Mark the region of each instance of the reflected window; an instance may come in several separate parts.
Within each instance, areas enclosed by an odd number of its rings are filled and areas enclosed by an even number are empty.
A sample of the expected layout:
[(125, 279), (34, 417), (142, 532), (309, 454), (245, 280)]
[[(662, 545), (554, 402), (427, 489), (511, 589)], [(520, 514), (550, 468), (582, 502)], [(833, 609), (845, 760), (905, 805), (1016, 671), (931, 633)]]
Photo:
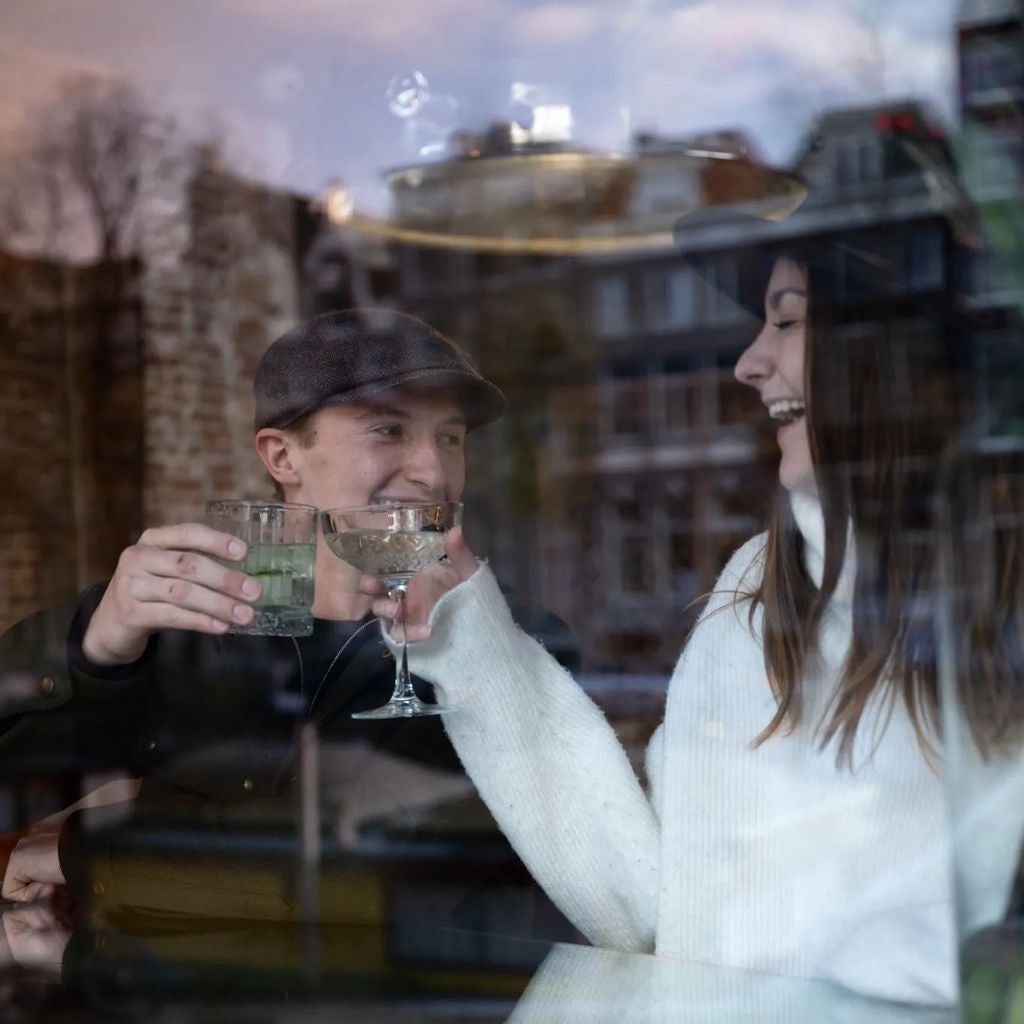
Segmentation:
[(711, 526), (717, 532), (727, 532), (741, 535), (746, 530), (749, 535), (755, 533), (758, 527), (756, 518), (752, 515), (751, 484), (749, 468), (736, 466), (714, 470), (712, 477), (712, 511)]
[(570, 434), (570, 452), (573, 456), (580, 457), (592, 454), (596, 450), (595, 434), (591, 420), (578, 419), (573, 422)]
[(611, 499), (606, 508), (608, 547), (606, 551), (607, 562), (611, 569), (611, 594), (637, 596), (650, 591), (652, 578), (650, 563), (652, 544), (651, 504), (644, 499), (641, 486), (635, 481), (621, 481), (612, 488)]
[(972, 296), (977, 300), (996, 302), (1013, 299), (1016, 295), (1017, 283), (1011, 262), (990, 247), (973, 252), (970, 257), (969, 270), (970, 288)]
[(422, 288), (428, 288), (446, 283), (452, 277), (451, 254), (448, 250), (437, 248), (422, 248), (418, 254), (416, 279)]
[(630, 439), (648, 435), (650, 430), (650, 379), (647, 366), (641, 363), (623, 363), (611, 368), (611, 374), (603, 383), (604, 409), (604, 419), (608, 435), (614, 439)]
[(630, 309), (629, 282), (624, 274), (615, 274), (602, 277), (595, 284), (593, 309), (595, 332), (599, 337), (617, 337), (628, 333), (630, 329)]
[(881, 151), (875, 139), (852, 138), (839, 140), (834, 145), (834, 180), (837, 187), (853, 186), (871, 182), (881, 177)]
[(688, 327), (696, 322), (696, 287), (693, 271), (685, 267), (670, 268), (652, 268), (646, 272), (644, 279), (645, 318), (647, 327), (652, 330), (665, 330)]
[(962, 87), (965, 100), (974, 98), (975, 94), (1000, 89), (1024, 89), (1024, 37), (1019, 33), (1009, 32), (1002, 38), (985, 38), (977, 41), (962, 51)]
[(620, 587), (623, 592), (631, 594), (644, 594), (647, 589), (647, 576), (645, 569), (647, 558), (647, 541), (642, 535), (626, 534), (620, 540), (619, 560), (620, 570)]
[(673, 478), (666, 481), (664, 497), (664, 519), (667, 532), (668, 564), (668, 582), (670, 594), (686, 601), (692, 599), (698, 591), (698, 578), (695, 569), (695, 543), (693, 513), (693, 496), (687, 479)]
[(938, 230), (934, 227), (926, 227), (909, 232), (904, 241), (904, 268), (907, 287), (912, 290), (921, 290), (939, 287), (942, 283), (943, 275), (943, 240)]
[(1024, 139), (1020, 127), (1011, 122), (997, 123), (987, 126), (977, 133), (971, 163), (970, 184), (977, 189), (1013, 185), (1020, 181), (1024, 172)]
[(735, 259), (730, 257), (721, 257), (706, 264), (707, 278), (704, 292), (705, 306), (705, 321), (710, 324), (720, 324), (733, 322), (741, 319), (744, 315), (741, 309), (731, 297), (737, 293), (738, 285), (738, 268)]
[(664, 404), (664, 432), (672, 438), (684, 435), (698, 426), (699, 420), (701, 378), (698, 372), (667, 372), (662, 378), (662, 384)]

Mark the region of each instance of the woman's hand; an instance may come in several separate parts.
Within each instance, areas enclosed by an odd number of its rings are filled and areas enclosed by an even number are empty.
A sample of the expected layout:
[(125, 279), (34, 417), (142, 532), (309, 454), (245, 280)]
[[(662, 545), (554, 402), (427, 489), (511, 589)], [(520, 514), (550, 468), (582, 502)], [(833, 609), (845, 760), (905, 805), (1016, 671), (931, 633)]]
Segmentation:
[[(479, 566), (478, 560), (466, 544), (460, 525), (447, 531), (445, 538), (446, 561), (433, 564), (422, 570), (412, 578), (404, 602), (404, 613), (407, 640), (411, 642), (425, 640), (432, 634), (428, 619), (434, 607), (444, 594), (473, 575)], [(362, 593), (373, 598), (372, 610), (379, 618), (394, 621), (399, 614), (399, 603), (388, 598), (387, 586), (375, 576), (362, 575), (358, 586)]]

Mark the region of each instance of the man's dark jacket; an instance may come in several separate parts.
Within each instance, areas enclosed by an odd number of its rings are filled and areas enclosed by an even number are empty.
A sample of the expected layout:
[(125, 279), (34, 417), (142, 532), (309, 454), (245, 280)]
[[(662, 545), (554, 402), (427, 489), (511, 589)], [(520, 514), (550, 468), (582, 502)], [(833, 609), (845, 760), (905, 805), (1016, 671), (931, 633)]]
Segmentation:
[[(128, 822), (98, 831), (84, 829), (75, 818), (61, 836), (61, 862), (73, 890), (104, 906), (210, 913), (222, 917), (295, 917), (294, 872), (300, 773), (297, 734), (302, 722), (314, 721), (320, 741), (366, 752), (366, 786), (375, 786), (376, 753), (434, 772), (462, 773), (439, 716), (391, 721), (353, 720), (350, 713), (384, 704), (393, 688), (394, 663), (373, 620), (355, 634), (355, 625), (317, 620), (311, 638), (216, 636), (172, 630), (154, 635), (138, 663), (113, 669), (91, 667), (80, 647), (85, 628), (104, 591), (102, 584), (86, 592), (81, 601), (28, 618), (0, 639), (0, 777), (10, 782), (40, 774), (74, 774), (121, 771), (144, 780)], [(555, 617), (519, 616), (527, 629), (565, 639), (567, 630)], [(402, 836), (407, 854), (439, 824), (435, 816)], [(400, 817), (405, 803), (401, 785), (390, 798)], [(360, 858), (341, 857), (345, 872), (355, 870)], [(430, 687), (417, 683), (428, 700)]]

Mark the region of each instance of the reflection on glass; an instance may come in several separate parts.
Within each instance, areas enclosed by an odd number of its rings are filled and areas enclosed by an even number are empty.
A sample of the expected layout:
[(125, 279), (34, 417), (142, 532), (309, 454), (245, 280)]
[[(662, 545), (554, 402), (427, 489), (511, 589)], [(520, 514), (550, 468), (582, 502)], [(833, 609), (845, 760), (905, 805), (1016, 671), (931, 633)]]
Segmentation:
[[(966, 1019), (985, 1023), (1014, 1016), (1021, 982), (1024, 908), (1024, 814), (1020, 811), (1024, 785), (1019, 684), (1022, 625), (1019, 597), (1024, 571), (1020, 557), (1024, 499), (1024, 460), (1020, 436), (1002, 416), (991, 425), (1003, 428), (967, 442), (964, 450), (950, 454), (949, 478), (942, 498), (944, 516), (961, 524), (945, 553), (938, 617), (943, 633), (940, 666), (946, 709), (945, 727), (949, 740), (948, 782), (951, 800), (958, 915), (962, 932), (961, 969)], [(992, 405), (992, 412), (1021, 416), (1019, 394), (1009, 406)], [(983, 644), (993, 651), (987, 658), (978, 653)]]
[(388, 109), (397, 117), (404, 119), (415, 116), (423, 107), (426, 100), (429, 96), (429, 85), (425, 76), (420, 71), (415, 71), (410, 75), (393, 77), (388, 85), (387, 92)]
[[(468, 443), (466, 496), (474, 549), (530, 614), (528, 631), (575, 669), (644, 783), (647, 740), (677, 701), (667, 685), (702, 605), (729, 559), (762, 528), (779, 466), (774, 423), (733, 368), (763, 319), (763, 294), (750, 303), (749, 253), (834, 239), (828, 267), (838, 295), (871, 304), (854, 252), (871, 252), (897, 287), (895, 297), (964, 330), (955, 375), (970, 393), (964, 434), (950, 442), (955, 492), (950, 580), (916, 579), (907, 641), (927, 668), (933, 614), (948, 614), (947, 638), (1011, 630), (1001, 603), (1020, 578), (1013, 541), (1020, 498), (1013, 446), (1022, 433), (1022, 25), (1018, 0), (950, 0), (879, 7), (837, 2), (558, 4), (343, 5), (318, 3), (176, 6), (115, 1), (63, 5), (60, 20), (29, 3), (5, 11), (0, 186), (0, 469), (6, 484), (0, 534), (0, 629), (48, 610), (0, 643), (0, 833), (12, 834), (103, 785), (109, 772), (148, 777), (144, 792), (85, 820), (85, 840), (121, 825), (90, 871), (116, 862), (129, 893), (98, 874), (84, 883), (91, 911), (232, 909), (241, 926), (129, 936), (110, 961), (78, 931), (69, 942), (71, 976), (115, 985), (124, 965), (146, 977), (155, 959), (189, 966), (180, 985), (272, 1002), (319, 968), (341, 978), (332, 995), (435, 1000), (486, 991), (503, 1019), (541, 954), (507, 935), (558, 932), (498, 830), (450, 753), (435, 764), (431, 736), (397, 737), (389, 753), (366, 748), (364, 726), (319, 744), (323, 864), (313, 874), (320, 911), (349, 921), (322, 941), (250, 928), (256, 915), (296, 916), (297, 773), (282, 767), (295, 744), (294, 649), (269, 648), (257, 668), (187, 666), (162, 682), (176, 697), (168, 714), (143, 716), (126, 678), (106, 679), (88, 698), (124, 692), (124, 728), (97, 729), (68, 710), (75, 601), (149, 525), (193, 518), (210, 495), (271, 496), (251, 439), (251, 373), (270, 341), (291, 324), (326, 310), (383, 306), (413, 312), (465, 345), (511, 400), (506, 420)], [(953, 851), (972, 1005), (984, 1020), (1012, 1017), (1019, 1001), (1019, 948), (1016, 751), (979, 762), (959, 720), (936, 743), (936, 763), (954, 795)], [(705, 888), (710, 928), (728, 951), (753, 930), (733, 854), (748, 842), (760, 864), (801, 863), (806, 885), (757, 891), (813, 931), (842, 901), (807, 897), (813, 880), (837, 893), (882, 844), (871, 815), (898, 774), (881, 751), (831, 830), (828, 786), (791, 765), (756, 777), (800, 828), (753, 829), (715, 849), (716, 881)], [(946, 957), (949, 893), (918, 915), (897, 891), (872, 889), (865, 898), (884, 910), (849, 927), (844, 983), (866, 985), (865, 960), (885, 949), (902, 980)], [(880, 445), (927, 428), (944, 395), (926, 333), (901, 324), (902, 375), (921, 385), (911, 402), (883, 407)], [(714, 793), (777, 707), (761, 674), (729, 671), (721, 686), (759, 685), (765, 712), (736, 734), (714, 704), (700, 714), (695, 744), (736, 743), (722, 773), (690, 791)], [(927, 577), (937, 538), (925, 518), (898, 530), (898, 549)], [(882, 310), (842, 308), (840, 351), (870, 348)], [(958, 699), (1000, 659), (955, 648), (946, 667)], [(947, 836), (931, 802), (890, 831)], [(385, 700), (395, 669), (375, 635), (367, 651)], [(189, 795), (160, 802), (149, 783), (181, 770)], [(634, 994), (625, 984), (598, 1008), (625, 1020)], [(934, 866), (923, 843), (907, 855), (907, 875), (923, 879)], [(557, 833), (564, 825), (561, 801), (551, 799), (537, 832)], [(34, 941), (46, 917), (14, 914), (17, 935)], [(821, 1005), (796, 985), (794, 1017), (812, 1018)], [(39, 719), (53, 725), (53, 741), (19, 742)], [(853, 858), (811, 857), (821, 834)], [(68, 932), (60, 919), (44, 958), (55, 964)], [(1012, 706), (994, 700), (990, 722), (1013, 722)], [(851, 474), (850, 487), (870, 499), (871, 474)], [(423, 918), (444, 922), (444, 935), (418, 931)], [(867, 619), (890, 606), (863, 598)], [(858, 404), (831, 406), (845, 423)], [(712, 657), (729, 665), (731, 638)], [(185, 698), (200, 677), (203, 699)]]

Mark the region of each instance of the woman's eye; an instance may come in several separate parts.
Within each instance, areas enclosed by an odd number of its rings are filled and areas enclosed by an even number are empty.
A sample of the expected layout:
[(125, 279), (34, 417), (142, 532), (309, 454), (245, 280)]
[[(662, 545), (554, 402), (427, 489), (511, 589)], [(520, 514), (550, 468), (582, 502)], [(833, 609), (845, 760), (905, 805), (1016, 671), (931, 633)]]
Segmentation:
[(464, 440), (463, 435), (455, 434), (446, 434), (441, 436), (441, 443), (448, 447), (455, 449), (463, 448)]
[(785, 319), (774, 322), (775, 329), (782, 330), (786, 330), (795, 325), (798, 321), (795, 319)]

